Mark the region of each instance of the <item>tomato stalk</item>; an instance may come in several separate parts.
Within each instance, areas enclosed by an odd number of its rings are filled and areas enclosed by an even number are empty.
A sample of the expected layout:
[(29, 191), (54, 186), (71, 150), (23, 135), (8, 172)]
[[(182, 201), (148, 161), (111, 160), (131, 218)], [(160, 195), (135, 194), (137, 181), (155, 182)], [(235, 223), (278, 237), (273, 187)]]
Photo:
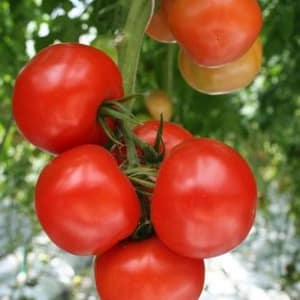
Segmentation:
[[(131, 110), (134, 98), (139, 96), (135, 94), (135, 85), (141, 49), (146, 28), (155, 8), (155, 0), (130, 0), (128, 16), (123, 31), (116, 37), (116, 41), (118, 52), (118, 60), (123, 79), (123, 83), (125, 94), (125, 98), (121, 100), (127, 100), (128, 105), (126, 107), (118, 101), (107, 101), (101, 106), (98, 116), (100, 123), (104, 128), (110, 139), (116, 144), (120, 144), (120, 140), (124, 142), (126, 146), (127, 163), (123, 167), (124, 172), (134, 185), (139, 196), (142, 212), (142, 216), (140, 223), (132, 238), (144, 238), (154, 233), (150, 219), (149, 198), (149, 192), (153, 189), (156, 176), (156, 168), (150, 168), (144, 167), (144, 163), (138, 155), (137, 148), (141, 149), (145, 157), (155, 161), (161, 160), (159, 151), (149, 145), (138, 138), (132, 131), (132, 125), (136, 123), (136, 118), (132, 115)], [(118, 130), (121, 135), (119, 137), (106, 125), (105, 118), (110, 117), (117, 120)], [(158, 136), (157, 141), (162, 140)], [(159, 148), (159, 141), (156, 146)]]
[(152, 14), (155, 6), (154, 0), (130, 0), (130, 6), (129, 11), (125, 25), (123, 31), (117, 36), (116, 41), (118, 49), (118, 58), (119, 66), (123, 75), (124, 85), (125, 94), (128, 95), (134, 93), (135, 89), (136, 76), (137, 72), (141, 49), (143, 41), (145, 30)]
[(172, 95), (173, 90), (174, 72), (174, 60), (176, 53), (176, 44), (169, 44), (167, 48), (167, 55), (165, 69), (166, 69), (165, 76), (165, 90), (167, 91), (168, 95)]
[[(137, 1), (135, 0), (131, 0), (128, 16), (123, 30), (116, 40), (118, 48), (118, 60), (123, 78), (123, 84), (126, 97), (135, 93), (135, 86), (138, 66), (145, 30), (155, 7), (155, 0), (141, 0)], [(136, 154), (136, 150), (132, 135), (130, 131), (130, 123), (126, 120), (122, 120), (120, 125), (125, 141), (127, 149), (129, 166), (134, 166), (138, 165), (138, 162)]]

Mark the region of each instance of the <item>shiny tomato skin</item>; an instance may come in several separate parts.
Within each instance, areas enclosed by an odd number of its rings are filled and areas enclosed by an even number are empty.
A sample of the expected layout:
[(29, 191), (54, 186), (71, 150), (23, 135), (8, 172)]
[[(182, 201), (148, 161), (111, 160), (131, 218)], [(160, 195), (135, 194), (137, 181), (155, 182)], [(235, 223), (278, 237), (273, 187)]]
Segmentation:
[(209, 67), (220, 66), (235, 60), (243, 55), (252, 45), (260, 33), (262, 26), (262, 15), (261, 10), (256, 0), (178, 0), (172, 0), (167, 12), (169, 25), (172, 32), (178, 42), (187, 52), (197, 64)]
[[(164, 143), (165, 147), (165, 155), (168, 155), (173, 148), (185, 140), (193, 138), (193, 136), (190, 132), (179, 125), (175, 123), (169, 122), (164, 122), (163, 124), (162, 139)], [(153, 146), (154, 146), (155, 141), (160, 122), (155, 120), (153, 121), (148, 121), (141, 124), (137, 126), (133, 129), (134, 134), (144, 141)]]
[(165, 6), (164, 2), (168, 2), (164, 0), (161, 1), (161, 6), (153, 15), (149, 23), (146, 31), (147, 35), (151, 37), (153, 39), (160, 42), (169, 43), (176, 42), (174, 37), (171, 31), (170, 30), (169, 25), (167, 22), (167, 18)]
[(16, 80), (13, 97), (13, 114), (18, 127), (24, 136), (33, 144), (42, 149), (52, 153), (59, 153), (79, 145), (88, 143), (102, 144), (108, 140), (106, 136), (96, 120), (97, 111), (102, 102), (108, 99), (113, 100), (123, 96), (122, 78), (117, 66), (105, 53), (95, 48), (79, 44), (63, 43), (49, 46), (38, 53), (21, 71)]
[(97, 289), (102, 300), (119, 300), (120, 298), (124, 300), (197, 300), (201, 293), (204, 282), (204, 264), (202, 260), (197, 260), (184, 257), (178, 255), (169, 250), (163, 243), (156, 238), (135, 242), (130, 242), (118, 245), (101, 256), (97, 257), (94, 268)]
[(225, 94), (237, 91), (245, 87), (252, 82), (261, 69), (262, 61), (262, 44), (260, 39), (257, 39), (248, 51), (241, 57), (221, 67), (209, 68), (197, 65), (187, 54), (184, 50), (181, 50), (179, 57), (179, 68), (183, 77), (188, 84), (196, 90), (203, 93), (212, 95)]
[(35, 194), (35, 205), (37, 217), (45, 231), (56, 245), (68, 252), (79, 255), (92, 255), (104, 252), (132, 233), (137, 225), (140, 217), (140, 208), (139, 201), (133, 187), (129, 181), (121, 172), (113, 156), (105, 149), (96, 145), (82, 145), (67, 151), (59, 155), (44, 168), (37, 182)]
[(173, 149), (167, 158), (163, 161), (157, 177), (156, 185), (153, 193), (151, 214), (154, 227), (159, 238), (172, 250), (181, 255), (194, 258), (205, 258), (220, 255), (236, 247), (245, 239), (251, 228), (255, 217), (257, 195), (256, 182), (251, 170), (245, 160), (232, 148), (218, 141), (206, 138), (197, 138), (183, 142)]

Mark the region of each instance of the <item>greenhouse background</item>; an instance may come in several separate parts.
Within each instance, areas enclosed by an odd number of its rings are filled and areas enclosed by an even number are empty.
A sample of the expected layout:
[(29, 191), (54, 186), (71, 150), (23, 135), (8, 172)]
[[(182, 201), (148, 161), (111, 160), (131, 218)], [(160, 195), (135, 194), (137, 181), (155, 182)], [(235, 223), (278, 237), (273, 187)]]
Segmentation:
[[(259, 184), (259, 207), (255, 225), (247, 239), (241, 246), (230, 253), (207, 261), (207, 278), (202, 300), (300, 300), (300, 96), (300, 2), (289, 0), (260, 0), (264, 17), (264, 27), (261, 35), (264, 49), (263, 69), (250, 86), (240, 92), (219, 96), (208, 96), (192, 90), (183, 80), (177, 67), (178, 46), (174, 44), (167, 45), (158, 43), (146, 36), (143, 43), (137, 79), (137, 91), (165, 90), (171, 96), (174, 106), (173, 121), (181, 124), (195, 135), (216, 138), (234, 146), (251, 164)], [(79, 258), (65, 253), (54, 246), (42, 231), (35, 217), (33, 203), (35, 183), (39, 173), (51, 157), (31, 145), (20, 135), (12, 118), (11, 103), (13, 84), (20, 69), (39, 50), (55, 42), (80, 42), (104, 49), (116, 60), (116, 52), (113, 41), (124, 25), (128, 10), (130, 0), (18, 0), (0, 0), (0, 300), (97, 299), (91, 266), (93, 259), (89, 257)], [(141, 118), (147, 118), (147, 109), (143, 103), (137, 102), (133, 111)]]

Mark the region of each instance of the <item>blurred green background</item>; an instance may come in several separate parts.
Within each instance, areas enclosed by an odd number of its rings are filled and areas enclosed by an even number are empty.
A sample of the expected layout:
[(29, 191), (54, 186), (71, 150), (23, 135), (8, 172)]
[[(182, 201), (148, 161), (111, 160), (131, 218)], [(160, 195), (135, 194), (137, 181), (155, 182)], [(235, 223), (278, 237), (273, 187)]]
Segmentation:
[[(255, 231), (249, 240), (261, 239), (264, 253), (255, 255), (252, 270), (257, 273), (269, 272), (278, 288), (291, 298), (277, 298), (300, 300), (300, 294), (300, 158), (300, 2), (292, 0), (260, 0), (264, 16), (264, 25), (262, 36), (264, 47), (264, 59), (262, 71), (253, 84), (240, 92), (224, 96), (207, 96), (194, 91), (184, 82), (177, 68), (177, 45), (168, 45), (160, 44), (145, 36), (137, 80), (137, 92), (145, 92), (155, 89), (162, 89), (168, 92), (175, 106), (174, 121), (180, 123), (196, 135), (207, 136), (219, 139), (234, 146), (250, 163), (256, 175), (259, 185), (259, 216)], [(34, 185), (39, 172), (50, 158), (50, 156), (33, 147), (21, 137), (13, 121), (11, 113), (11, 101), (14, 79), (21, 68), (36, 52), (50, 44), (60, 41), (90, 43), (114, 55), (113, 40), (124, 24), (130, 0), (111, 1), (105, 0), (0, 0), (0, 299), (32, 299), (21, 292), (16, 292), (27, 286), (36, 286), (38, 282), (38, 275), (32, 280), (26, 275), (28, 271), (28, 255), (35, 253), (38, 260), (45, 264), (53, 262), (52, 258), (63, 254), (50, 254), (43, 241), (33, 208), (33, 197)], [(78, 272), (70, 275), (73, 292), (55, 299), (66, 299), (74, 297), (78, 299), (91, 299), (84, 287), (84, 279), (92, 275), (84, 268), (91, 263), (87, 258), (78, 268)], [(1, 274), (1, 261), (13, 254), (18, 257), (18, 265), (13, 272), (11, 280), (7, 283), (4, 268)], [(246, 253), (245, 260), (257, 250), (254, 243), (250, 242), (239, 251)], [(136, 114), (145, 114), (146, 110), (142, 102), (134, 107)], [(279, 265), (265, 272), (264, 264)], [(92, 284), (87, 284), (87, 290), (93, 290)], [(81, 288), (77, 294), (76, 288)], [(238, 297), (229, 299), (243, 299)]]

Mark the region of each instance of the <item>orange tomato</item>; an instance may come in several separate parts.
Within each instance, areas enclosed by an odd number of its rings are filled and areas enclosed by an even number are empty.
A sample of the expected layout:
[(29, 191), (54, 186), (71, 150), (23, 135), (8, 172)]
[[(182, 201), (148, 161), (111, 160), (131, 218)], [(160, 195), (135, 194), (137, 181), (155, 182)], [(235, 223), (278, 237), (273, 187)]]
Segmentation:
[(179, 56), (179, 68), (183, 77), (188, 84), (196, 90), (208, 94), (223, 94), (233, 92), (243, 88), (250, 84), (261, 69), (262, 59), (262, 44), (259, 37), (245, 55), (227, 65), (215, 68), (208, 68), (197, 65), (188, 55), (184, 50), (181, 50)]
[(262, 15), (261, 10), (256, 0), (167, 0), (167, 10), (168, 22), (171, 31), (178, 42), (189, 54), (197, 64), (208, 67), (212, 67), (224, 65), (235, 60), (243, 55), (251, 46), (257, 38), (262, 26)]
[(174, 37), (169, 28), (169, 26), (167, 22), (167, 17), (164, 2), (163, 4), (163, 0), (161, 6), (158, 11), (155, 12), (151, 19), (146, 31), (147, 35), (151, 37), (151, 38), (160, 42), (170, 43), (175, 42), (176, 42)]

